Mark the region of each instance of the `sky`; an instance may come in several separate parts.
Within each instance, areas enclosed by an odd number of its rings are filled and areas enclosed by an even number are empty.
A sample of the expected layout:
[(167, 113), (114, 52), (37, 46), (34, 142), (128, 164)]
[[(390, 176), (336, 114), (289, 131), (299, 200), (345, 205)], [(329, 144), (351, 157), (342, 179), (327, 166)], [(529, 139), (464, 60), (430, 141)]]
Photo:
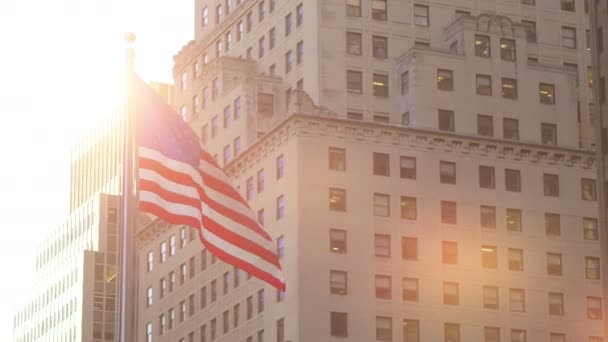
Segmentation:
[(172, 82), (173, 56), (194, 36), (194, 0), (0, 0), (0, 225), (2, 232), (0, 251), (0, 269), (3, 275), (0, 286), (0, 341), (12, 341), (13, 315), (35, 285), (33, 281), (36, 244), (50, 231), (69, 216), (69, 149), (102, 118), (120, 103), (124, 73), (124, 32), (134, 32), (138, 38), (135, 44), (135, 70), (145, 80)]

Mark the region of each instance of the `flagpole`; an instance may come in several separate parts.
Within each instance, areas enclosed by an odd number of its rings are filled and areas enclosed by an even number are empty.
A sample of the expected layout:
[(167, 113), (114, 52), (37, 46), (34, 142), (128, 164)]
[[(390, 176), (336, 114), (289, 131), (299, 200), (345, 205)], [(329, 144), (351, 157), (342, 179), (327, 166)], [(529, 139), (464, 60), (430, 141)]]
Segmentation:
[(133, 167), (134, 163), (132, 127), (133, 123), (132, 114), (132, 100), (134, 52), (132, 45), (135, 41), (135, 35), (131, 33), (126, 33), (125, 38), (127, 45), (125, 50), (126, 54), (125, 93), (124, 107), (123, 138), (122, 213), (121, 246), (121, 254), (119, 279), (120, 283), (120, 297), (119, 342), (133, 342), (137, 339), (135, 314), (136, 300), (136, 267), (135, 262), (136, 258), (135, 251), (134, 217), (135, 213), (134, 202), (134, 176)]

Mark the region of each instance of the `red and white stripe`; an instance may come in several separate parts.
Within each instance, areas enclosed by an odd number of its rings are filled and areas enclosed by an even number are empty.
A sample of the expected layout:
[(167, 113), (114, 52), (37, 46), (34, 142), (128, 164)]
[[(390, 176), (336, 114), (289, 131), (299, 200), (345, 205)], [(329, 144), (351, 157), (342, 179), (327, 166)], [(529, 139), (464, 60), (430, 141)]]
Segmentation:
[(201, 151), (200, 172), (202, 183), (201, 202), (202, 208), (202, 221), (201, 238), (206, 247), (220, 259), (245, 271), (282, 291), (285, 291), (285, 283), (273, 240), (259, 224), (253, 212), (247, 203), (230, 183), (227, 177), (214, 159), (207, 152)]
[(200, 228), (202, 219), (201, 211), (200, 190), (201, 186), (200, 173), (191, 165), (168, 158), (156, 150), (143, 147), (138, 147), (139, 175), (139, 209), (151, 213), (173, 224), (183, 224), (196, 228)]
[(285, 283), (273, 240), (259, 224), (253, 212), (247, 203), (230, 183), (227, 177), (214, 159), (207, 153), (202, 150), (199, 171), (190, 165), (167, 157), (155, 150), (139, 146), (139, 210), (149, 212), (173, 224), (183, 224), (199, 229), (202, 242), (212, 253), (225, 262), (235, 266), (266, 282), (280, 290), (285, 292)]

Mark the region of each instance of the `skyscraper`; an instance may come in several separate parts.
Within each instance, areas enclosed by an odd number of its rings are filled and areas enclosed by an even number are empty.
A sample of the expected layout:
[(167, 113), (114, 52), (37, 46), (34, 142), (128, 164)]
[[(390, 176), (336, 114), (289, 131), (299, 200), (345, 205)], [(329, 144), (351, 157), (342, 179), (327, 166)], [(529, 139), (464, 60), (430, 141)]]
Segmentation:
[(203, 144), (218, 160), (276, 242), (287, 280), (287, 293), (281, 293), (216, 260), (197, 242), (190, 242), (189, 230), (155, 221), (139, 228), (138, 332), (144, 341), (329, 341), (347, 338), (351, 341), (604, 341), (604, 302), (600, 267), (602, 255), (594, 147), (596, 143), (589, 108), (592, 96), (587, 77), (590, 56), (582, 41), (588, 24), (584, 6), (568, 0), (553, 3), (462, 1), (447, 3), (348, 0), (340, 1), (195, 1), (195, 38), (175, 56), (175, 108), (200, 136)]

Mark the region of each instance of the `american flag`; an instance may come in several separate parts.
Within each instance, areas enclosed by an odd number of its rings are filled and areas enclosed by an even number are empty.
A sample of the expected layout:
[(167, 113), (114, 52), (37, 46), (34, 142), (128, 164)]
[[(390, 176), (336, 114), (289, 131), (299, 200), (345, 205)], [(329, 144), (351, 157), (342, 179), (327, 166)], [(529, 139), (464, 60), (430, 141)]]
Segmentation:
[(136, 145), (138, 156), (139, 196), (139, 210), (153, 214), (170, 223), (187, 225), (198, 229), (201, 240), (209, 251), (225, 262), (235, 266), (266, 282), (281, 291), (285, 291), (285, 283), (273, 240), (260, 225), (248, 204), (231, 184), (229, 180), (217, 163), (207, 152), (201, 149), (198, 138), (194, 132), (168, 104), (153, 90), (140, 79), (135, 77), (132, 101), (133, 105)]

